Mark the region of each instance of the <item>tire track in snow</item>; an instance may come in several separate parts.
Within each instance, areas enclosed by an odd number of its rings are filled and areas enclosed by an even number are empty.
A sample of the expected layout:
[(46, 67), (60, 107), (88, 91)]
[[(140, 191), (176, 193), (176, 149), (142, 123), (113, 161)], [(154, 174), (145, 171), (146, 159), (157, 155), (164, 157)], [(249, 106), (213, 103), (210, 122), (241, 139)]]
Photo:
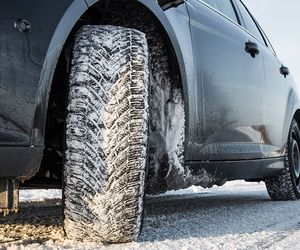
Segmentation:
[(92, 243), (81, 243), (65, 240), (62, 234), (61, 219), (61, 206), (53, 201), (37, 203), (29, 203), (27, 207), (21, 209), (20, 214), (0, 219), (0, 242), (4, 243), (3, 234), (7, 239), (17, 241), (0, 245), (0, 249), (6, 247), (41, 249), (47, 248), (98, 249), (293, 249), (297, 248), (300, 235), (300, 201), (292, 202), (274, 202), (270, 200), (263, 185), (251, 184), (244, 184), (238, 182), (224, 187), (204, 190), (195, 187), (186, 191), (172, 192), (162, 196), (148, 196), (146, 203), (146, 213), (143, 231), (138, 242), (122, 245), (103, 246)]

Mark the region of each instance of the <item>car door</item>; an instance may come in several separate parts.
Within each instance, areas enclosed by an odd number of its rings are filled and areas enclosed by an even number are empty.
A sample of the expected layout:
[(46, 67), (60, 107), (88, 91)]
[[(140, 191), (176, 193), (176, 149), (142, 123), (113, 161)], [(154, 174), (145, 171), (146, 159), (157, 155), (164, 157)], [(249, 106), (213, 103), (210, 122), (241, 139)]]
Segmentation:
[(199, 143), (194, 149), (193, 160), (232, 160), (253, 159), (262, 158), (261, 135), (264, 122), (263, 113), (263, 87), (264, 81), (263, 58), (259, 52), (261, 41), (241, 27), (235, 6), (231, 0), (208, 0), (204, 1), (196, 0), (186, 0), (187, 6), (190, 17), (190, 27), (193, 44), (193, 50), (196, 63), (196, 69), (197, 86), (195, 94), (201, 97), (197, 103), (196, 132), (196, 139)]
[(274, 53), (267, 48), (263, 48), (264, 56), (265, 79), (264, 92), (264, 103), (265, 131), (263, 151), (265, 157), (278, 157), (284, 155), (287, 141), (287, 137), (293, 113), (294, 103), (293, 90), (300, 88), (296, 86), (292, 87), (293, 83), (292, 77), (289, 75), (284, 75), (284, 72), (281, 72), (283, 65)]
[(263, 88), (264, 98), (264, 126), (262, 129), (262, 149), (264, 157), (278, 157), (283, 155), (285, 151), (285, 147), (291, 119), (290, 117), (293, 112), (293, 104), (292, 92), (296, 87), (293, 88), (293, 81), (290, 75), (283, 71), (283, 65), (278, 58), (273, 48), (265, 34), (257, 22), (243, 3), (239, 0), (236, 1), (236, 2), (244, 20), (246, 28), (257, 34), (257, 36), (261, 35), (265, 42), (266, 46), (261, 46), (260, 52), (263, 57), (265, 79)]
[(285, 150), (287, 137), (291, 120), (291, 115), (293, 115), (293, 91), (299, 88), (294, 86), (294, 82), (287, 68), (282, 63), (277, 56), (269, 40), (262, 29), (245, 6), (240, 0), (238, 3), (240, 10), (244, 12), (244, 16), (248, 15), (248, 19), (255, 24), (264, 38), (267, 46), (263, 46), (261, 49), (261, 53), (263, 56), (265, 76), (264, 91), (264, 116), (265, 122), (263, 141), (263, 152), (265, 157), (278, 157), (283, 155)]

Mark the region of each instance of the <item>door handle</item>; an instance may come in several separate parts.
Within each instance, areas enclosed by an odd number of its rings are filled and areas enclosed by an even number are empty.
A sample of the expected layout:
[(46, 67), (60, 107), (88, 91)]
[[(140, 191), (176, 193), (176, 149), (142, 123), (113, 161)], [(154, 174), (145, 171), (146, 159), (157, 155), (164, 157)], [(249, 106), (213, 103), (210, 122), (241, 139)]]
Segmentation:
[(286, 79), (287, 75), (289, 75), (290, 71), (289, 73), (289, 68), (282, 65), (280, 68), (280, 72)]
[(184, 0), (157, 0), (157, 2), (161, 7), (164, 10), (166, 10), (172, 7), (175, 7), (179, 5), (184, 3)]
[(257, 44), (253, 42), (249, 42), (251, 41), (245, 43), (245, 51), (250, 54), (253, 58), (260, 53), (260, 51)]

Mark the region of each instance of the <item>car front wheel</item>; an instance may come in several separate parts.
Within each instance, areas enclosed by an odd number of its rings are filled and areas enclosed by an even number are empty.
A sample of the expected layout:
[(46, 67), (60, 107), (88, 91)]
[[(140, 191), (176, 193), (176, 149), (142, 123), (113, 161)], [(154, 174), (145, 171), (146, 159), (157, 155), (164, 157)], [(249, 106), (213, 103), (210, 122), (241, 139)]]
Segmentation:
[(136, 240), (140, 232), (142, 221), (147, 156), (148, 130), (148, 90), (149, 86), (148, 49), (146, 38), (142, 32), (132, 29), (113, 26), (84, 26), (77, 34), (74, 47), (70, 83), (68, 111), (66, 126), (66, 143), (64, 177), (64, 226), (67, 236), (72, 239), (112, 243), (121, 243)]

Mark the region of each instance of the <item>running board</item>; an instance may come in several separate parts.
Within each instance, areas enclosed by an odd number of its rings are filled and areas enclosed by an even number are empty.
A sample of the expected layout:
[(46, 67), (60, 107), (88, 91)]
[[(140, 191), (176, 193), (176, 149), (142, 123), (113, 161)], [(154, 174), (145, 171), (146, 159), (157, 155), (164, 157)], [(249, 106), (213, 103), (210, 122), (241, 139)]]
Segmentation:
[(9, 213), (17, 213), (18, 211), (19, 197), (19, 182), (20, 181), (7, 178), (0, 178), (0, 214), (1, 212), (5, 216), (9, 215)]

